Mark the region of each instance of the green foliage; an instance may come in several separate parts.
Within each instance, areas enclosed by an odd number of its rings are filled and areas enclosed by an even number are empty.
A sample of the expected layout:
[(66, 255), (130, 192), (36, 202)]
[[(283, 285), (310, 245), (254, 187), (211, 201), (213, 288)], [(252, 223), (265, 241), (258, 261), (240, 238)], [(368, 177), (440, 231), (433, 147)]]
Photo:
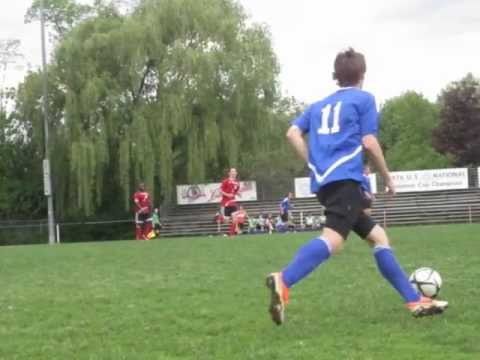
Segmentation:
[[(19, 122), (13, 115), (8, 115), (4, 112), (0, 110), (0, 217), (4, 220), (21, 217), (28, 218), (37, 216), (45, 210), (45, 205), (42, 198), (43, 189), (41, 163), (38, 156), (38, 150), (35, 144), (30, 141), (29, 133), (32, 131), (31, 124)], [(39, 174), (36, 176), (31, 174)]]
[(309, 233), (245, 236), (235, 240), (217, 238), (163, 239), (146, 242), (129, 241), (97, 244), (73, 244), (62, 246), (32, 246), (0, 247), (1, 293), (0, 332), (2, 336), (0, 359), (114, 359), (277, 360), (308, 359), (331, 360), (347, 359), (394, 360), (476, 360), (480, 351), (478, 336), (480, 312), (475, 310), (478, 305), (480, 268), (478, 264), (480, 225), (462, 225), (394, 228), (389, 231), (399, 260), (408, 273), (421, 266), (432, 266), (440, 272), (445, 282), (439, 296), (450, 301), (451, 307), (441, 316), (415, 320), (404, 306), (399, 296), (379, 274), (367, 244), (355, 237), (348, 241), (342, 254), (329, 261), (292, 289), (285, 324), (280, 327), (273, 324), (268, 313), (268, 293), (263, 281), (266, 274), (279, 269), (290, 261), (296, 250), (315, 234)]
[(286, 140), (285, 136), (291, 120), (297, 117), (305, 108), (305, 104), (300, 104), (293, 98), (283, 98), (276, 104), (275, 116), (278, 120), (272, 126), (267, 137), (263, 140), (266, 146), (264, 150), (248, 154), (241, 166), (243, 170), (241, 177), (255, 179), (257, 182), (257, 190), (259, 199), (275, 199), (285, 195), (289, 191), (294, 191), (293, 186), (293, 179), (296, 177), (303, 177), (307, 175), (309, 171), (305, 163), (299, 159), (297, 154), (291, 146)]
[(464, 78), (448, 85), (442, 92), (439, 98), (441, 123), (435, 132), (434, 141), (435, 147), (439, 151), (452, 157), (456, 166), (480, 166), (480, 79), (476, 78), (471, 74), (467, 74)]
[(430, 102), (421, 95), (414, 92), (408, 92), (400, 96), (388, 100), (381, 109), (380, 138), (385, 152), (385, 156), (391, 170), (409, 170), (442, 168), (450, 166), (448, 158), (435, 151), (432, 144), (432, 133), (439, 122), (439, 113), (437, 105)]
[[(121, 15), (112, 8), (96, 6), (96, 14), (74, 26), (83, 16), (80, 10), (72, 9), (70, 1), (51, 1), (51, 12), (67, 18), (64, 22), (73, 27), (59, 42), (49, 72), (54, 92), (51, 96), (52, 116), (55, 162), (54, 172), (57, 181), (57, 203), (63, 209), (76, 209), (89, 216), (108, 201), (113, 206), (129, 207), (130, 195), (138, 181), (144, 181), (155, 199), (172, 198), (175, 184), (217, 180), (225, 168), (234, 165), (250, 175), (248, 164), (257, 160), (250, 155), (272, 151), (279, 138), (271, 133), (283, 134), (286, 123), (278, 118), (283, 115), (277, 111), (280, 99), (277, 80), (279, 70), (267, 28), (257, 25), (248, 25), (242, 8), (233, 0), (181, 0), (143, 1), (131, 15)], [(31, 74), (22, 87), (32, 93), (21, 102), (26, 111), (39, 116), (37, 74)], [(117, 196), (120, 188), (123, 196)]]
[(41, 13), (41, 5), (42, 1), (44, 5), (44, 15), (46, 24), (50, 25), (56, 33), (58, 37), (62, 37), (80, 21), (86, 18), (94, 10), (91, 6), (83, 4), (79, 4), (74, 0), (34, 0), (32, 4), (25, 15), (25, 23), (30, 23), (34, 21), (40, 21)]

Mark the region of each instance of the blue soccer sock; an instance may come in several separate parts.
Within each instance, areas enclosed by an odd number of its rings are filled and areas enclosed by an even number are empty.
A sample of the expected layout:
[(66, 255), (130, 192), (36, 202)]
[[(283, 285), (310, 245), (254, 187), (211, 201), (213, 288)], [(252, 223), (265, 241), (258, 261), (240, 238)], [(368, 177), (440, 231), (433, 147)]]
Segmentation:
[(393, 286), (406, 302), (411, 302), (420, 300), (420, 296), (411, 285), (406, 275), (399, 264), (392, 250), (388, 247), (376, 246), (374, 249), (374, 255), (379, 270), (385, 279)]
[(330, 247), (327, 241), (321, 238), (315, 238), (300, 248), (292, 262), (283, 270), (282, 274), (285, 285), (289, 288), (312, 272), (315, 268), (330, 257), (331, 253)]

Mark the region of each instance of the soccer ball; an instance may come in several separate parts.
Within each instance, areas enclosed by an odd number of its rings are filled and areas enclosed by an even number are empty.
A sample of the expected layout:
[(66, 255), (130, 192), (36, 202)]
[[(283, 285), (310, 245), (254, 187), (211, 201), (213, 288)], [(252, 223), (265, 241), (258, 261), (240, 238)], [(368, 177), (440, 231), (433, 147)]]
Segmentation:
[(412, 285), (424, 296), (431, 298), (435, 298), (438, 294), (442, 285), (442, 281), (441, 277), (439, 273), (433, 269), (428, 267), (423, 267), (416, 270), (410, 275), (409, 280)]

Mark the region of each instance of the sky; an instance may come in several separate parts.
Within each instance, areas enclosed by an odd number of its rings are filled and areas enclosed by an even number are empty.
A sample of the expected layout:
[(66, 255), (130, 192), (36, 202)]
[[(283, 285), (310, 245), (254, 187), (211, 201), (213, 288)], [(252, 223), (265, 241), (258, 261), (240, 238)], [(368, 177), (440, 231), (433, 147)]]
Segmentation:
[[(266, 24), (270, 29), (274, 48), (281, 67), (280, 81), (284, 95), (294, 96), (301, 101), (309, 103), (320, 99), (336, 88), (332, 75), (333, 60), (337, 52), (350, 46), (365, 54), (367, 61), (365, 89), (374, 93), (380, 102), (409, 90), (420, 92), (431, 100), (435, 100), (441, 89), (452, 81), (458, 80), (469, 72), (480, 77), (480, 0), (371, 0), (367, 1), (349, 0), (323, 1), (313, 0), (239, 0), (253, 21)], [(8, 86), (20, 82), (28, 68), (35, 69), (41, 62), (39, 23), (24, 25), (24, 15), (32, 0), (0, 0), (0, 39), (17, 38), (22, 42), (21, 50), (25, 57), (21, 65), (10, 65), (5, 81)]]

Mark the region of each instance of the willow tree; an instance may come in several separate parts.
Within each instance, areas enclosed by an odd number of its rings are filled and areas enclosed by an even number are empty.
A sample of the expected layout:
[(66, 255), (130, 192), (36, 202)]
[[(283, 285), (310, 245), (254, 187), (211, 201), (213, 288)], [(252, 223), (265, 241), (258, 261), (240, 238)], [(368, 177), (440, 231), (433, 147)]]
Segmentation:
[(277, 82), (278, 66), (271, 44), (269, 32), (264, 27), (249, 23), (241, 7), (234, 0), (143, 0), (131, 15), (121, 15), (110, 6), (70, 30), (58, 44), (50, 72), (55, 88), (61, 92), (58, 112), (61, 118), (54, 130), (55, 145), (53, 157), (57, 157), (56, 182), (61, 185), (57, 194), (63, 204), (90, 214), (107, 202), (114, 206), (122, 202), (125, 207), (129, 206), (131, 192), (138, 181), (145, 181), (156, 197), (172, 197), (174, 186), (179, 183), (194, 183), (214, 180), (230, 165), (244, 164), (252, 153), (264, 151), (269, 146), (268, 135), (277, 128), (275, 106), (279, 99)]

